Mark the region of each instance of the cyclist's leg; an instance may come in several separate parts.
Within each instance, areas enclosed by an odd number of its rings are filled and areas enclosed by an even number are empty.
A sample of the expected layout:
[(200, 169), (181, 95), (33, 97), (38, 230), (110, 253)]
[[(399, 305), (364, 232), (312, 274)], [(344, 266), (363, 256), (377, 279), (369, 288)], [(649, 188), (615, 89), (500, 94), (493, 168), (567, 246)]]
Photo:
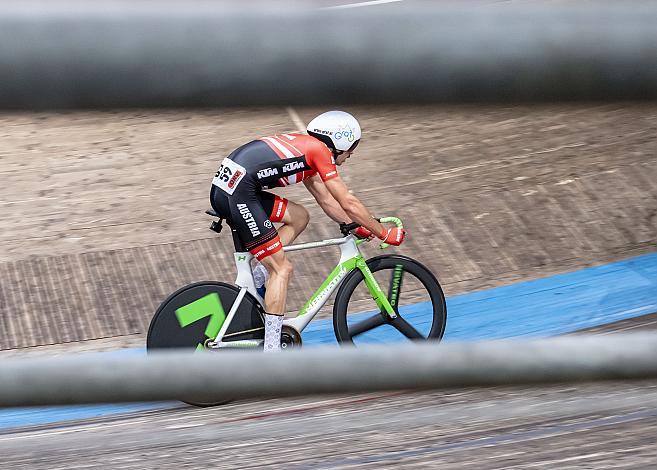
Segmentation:
[(266, 192), (262, 191), (257, 194), (257, 199), (252, 201), (248, 206), (258, 228), (262, 227), (263, 235), (256, 238), (251, 238), (245, 245), (256, 258), (266, 269), (269, 273), (269, 279), (267, 283), (267, 292), (265, 296), (265, 310), (274, 315), (283, 315), (285, 311), (285, 306), (287, 291), (287, 285), (292, 272), (292, 265), (287, 259), (282, 249), (284, 241), (279, 231), (273, 227), (272, 221), (280, 221), (288, 211), (287, 207), (291, 204), (285, 199)]
[(284, 245), (287, 245), (294, 241), (298, 236), (307, 227), (309, 220), (309, 212), (301, 205), (288, 200), (287, 209), (281, 221), (284, 224), (278, 228), (279, 235)]
[[(229, 196), (219, 189), (213, 190), (211, 194), (212, 204), (216, 211), (226, 217), (230, 224), (236, 231), (245, 248), (253, 254), (257, 260), (262, 262), (270, 274), (270, 278), (267, 284), (270, 288), (265, 296), (265, 310), (270, 313), (265, 313), (265, 351), (280, 350), (281, 332), (289, 279), (292, 272), (292, 266), (285, 256), (282, 250), (283, 246), (278, 233), (272, 222), (269, 218), (272, 208), (265, 209), (262, 204), (268, 201), (271, 206), (276, 198), (271, 194), (263, 195), (245, 180), (233, 194)], [(278, 210), (281, 218), (286, 211), (284, 206), (279, 205)]]
[(265, 321), (265, 351), (272, 351), (279, 350), (283, 317), (287, 292), (287, 287), (292, 271), (292, 265), (286, 258), (282, 250), (283, 246), (278, 233), (269, 218), (269, 212), (263, 206), (261, 195), (256, 192), (246, 191), (237, 195), (236, 191), (229, 200), (233, 224), (246, 248), (264, 265), (270, 275), (267, 284), (269, 289), (265, 295)]
[(278, 233), (283, 244), (287, 245), (294, 241), (298, 236), (307, 226), (309, 219), (309, 213), (303, 206), (276, 195), (262, 191), (259, 196), (265, 210), (269, 215), (270, 222), (280, 223), (284, 224), (278, 228)]
[(266, 268), (270, 274), (267, 284), (265, 299), (265, 303), (266, 309), (269, 313), (265, 315), (265, 334), (264, 351), (276, 351), (280, 349), (281, 332), (286, 303), (287, 293), (290, 278), (293, 270), (292, 265), (285, 255), (284, 251), (280, 250), (259, 260)]
[(265, 298), (266, 311), (272, 314), (283, 315), (285, 311), (288, 285), (293, 271), (292, 265), (282, 250), (261, 259), (262, 264), (266, 267), (270, 274), (269, 280), (267, 282), (267, 290)]
[[(233, 229), (235, 229), (240, 240), (246, 249), (252, 253), (258, 261), (281, 250), (283, 246), (278, 232), (269, 218), (272, 208), (276, 209), (274, 202), (277, 197), (272, 194), (258, 191), (248, 185), (249, 180), (242, 182), (238, 190), (229, 196), (218, 188), (213, 188), (211, 195), (211, 203), (216, 212), (226, 219)], [(286, 211), (287, 200), (280, 199), (285, 203), (277, 208), (281, 217)]]

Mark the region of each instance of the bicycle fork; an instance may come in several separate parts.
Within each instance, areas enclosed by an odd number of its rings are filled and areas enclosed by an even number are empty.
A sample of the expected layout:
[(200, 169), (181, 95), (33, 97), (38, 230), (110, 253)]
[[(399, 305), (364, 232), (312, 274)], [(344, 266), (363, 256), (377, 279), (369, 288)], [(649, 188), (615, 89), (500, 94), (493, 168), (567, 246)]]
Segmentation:
[[(385, 313), (390, 319), (394, 319), (398, 316), (387, 297), (380, 287), (378, 283), (374, 277), (365, 260), (362, 257), (356, 261), (356, 265), (363, 275), (365, 283), (381, 313)], [(396, 269), (395, 271), (395, 276), (398, 276)]]

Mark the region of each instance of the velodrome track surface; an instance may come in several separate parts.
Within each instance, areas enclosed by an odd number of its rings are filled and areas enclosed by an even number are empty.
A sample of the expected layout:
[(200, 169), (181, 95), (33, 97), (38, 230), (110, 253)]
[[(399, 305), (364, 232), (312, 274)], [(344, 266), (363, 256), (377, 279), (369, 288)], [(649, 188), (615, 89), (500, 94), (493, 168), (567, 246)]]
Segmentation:
[[(54, 469), (77, 468), (197, 468), (208, 464), (218, 468), (260, 468), (265, 466), (293, 468), (509, 468), (645, 468), (653, 466), (657, 456), (653, 438), (657, 427), (657, 382), (632, 382), (526, 388), (518, 387), (500, 387), (483, 390), (455, 390), (430, 393), (390, 393), (337, 397), (314, 397), (233, 403), (219, 408), (201, 409), (171, 404), (162, 409), (0, 432), (0, 461), (4, 468), (29, 469), (46, 465)], [(655, 328), (655, 314), (596, 328), (598, 333)]]
[[(628, 321), (657, 310), (657, 253), (654, 253), (596, 267), (448, 298), (449, 317), (444, 342), (521, 337), (542, 337), (581, 331), (585, 329), (607, 328), (610, 323)], [(31, 408), (0, 410), (0, 430), (61, 422), (137, 411), (170, 408), (171, 403), (148, 403), (142, 404)], [(331, 319), (313, 321), (303, 333), (304, 347), (336, 345)], [(400, 311), (404, 318), (425, 334), (430, 327), (431, 315), (425, 302), (401, 305)], [(378, 343), (393, 344), (405, 340), (394, 328), (377, 329), (358, 338), (357, 344)], [(128, 356), (145, 354), (145, 348), (141, 347), (110, 351), (101, 354)], [(649, 325), (645, 319), (633, 322), (641, 328)], [(370, 312), (360, 314), (364, 317), (371, 316)]]
[[(144, 329), (157, 303), (173, 288), (199, 278), (233, 278), (226, 236), (218, 239), (206, 229), (207, 184), (220, 158), (252, 132), (292, 131), (319, 109), (199, 112), (26, 114), (0, 116), (3, 141), (1, 251), (0, 324), (4, 356), (142, 346)], [(650, 296), (630, 306), (641, 295), (616, 296), (617, 283), (604, 277), (618, 270), (608, 264), (655, 252), (657, 184), (654, 140), (657, 118), (655, 107), (622, 105), (590, 106), (403, 108), (361, 108), (354, 110), (370, 134), (342, 172), (349, 185), (377, 214), (399, 214), (409, 226), (409, 240), (400, 251), (417, 257), (436, 271), (450, 299), (487, 288), (517, 289), (518, 281), (536, 279), (539, 285), (551, 276), (591, 266), (601, 276), (590, 282), (601, 296), (590, 299), (588, 315), (616, 321), (613, 312), (637, 309), (633, 314), (652, 313)], [(653, 383), (521, 388), (243, 402), (201, 411), (173, 403), (172, 408), (4, 431), (0, 438), (0, 468), (193, 468), (208, 465), (224, 468), (271, 465), (310, 468), (426, 466), (492, 468), (513, 466), (547, 468), (609, 468), (649, 466), (656, 461), (654, 446), (656, 395)], [(291, 309), (314, 287), (334, 258), (333, 251), (321, 251), (317, 258), (295, 259), (297, 268)], [(482, 331), (493, 318), (490, 308), (459, 318), (456, 303), (448, 333)], [(334, 235), (300, 187), (285, 193), (309, 206), (313, 220), (303, 241)], [(627, 276), (626, 284), (650, 290), (654, 261)], [(655, 317), (643, 317), (599, 328), (621, 329), (653, 327)], [(515, 309), (508, 322), (515, 326), (526, 325), (532, 301)], [(577, 273), (556, 297), (577, 299)], [(557, 334), (562, 321), (550, 317), (554, 330), (536, 329), (535, 334)], [(484, 292), (469, 298), (488, 307)], [(487, 326), (492, 333), (504, 331), (494, 321)]]

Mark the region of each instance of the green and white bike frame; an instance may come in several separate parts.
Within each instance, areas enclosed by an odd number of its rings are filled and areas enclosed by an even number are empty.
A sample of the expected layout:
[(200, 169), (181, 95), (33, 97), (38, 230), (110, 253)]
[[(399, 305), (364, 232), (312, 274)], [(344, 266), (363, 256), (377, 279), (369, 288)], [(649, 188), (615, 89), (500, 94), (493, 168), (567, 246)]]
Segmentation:
[[(365, 284), (378, 308), (392, 319), (396, 318), (397, 314), (368, 267), (365, 259), (359, 249), (359, 245), (366, 242), (350, 234), (339, 238), (293, 245), (284, 247), (284, 252), (291, 252), (330, 246), (339, 246), (341, 253), (339, 263), (333, 270), (313, 295), (302, 308), (296, 317), (285, 319), (283, 323), (301, 333), (325, 304), (332, 294), (339, 286), (348, 273), (355, 269), (359, 269), (363, 274)], [(240, 291), (215, 339), (206, 344), (211, 348), (218, 348), (230, 346), (230, 342), (221, 342), (243, 299), (247, 292), (254, 296), (264, 307), (264, 300), (257, 292), (254, 282), (251, 266), (253, 255), (248, 252), (237, 252), (234, 254), (237, 270), (235, 284), (239, 287)], [(380, 223), (393, 223), (399, 227), (403, 227), (400, 219), (393, 217), (381, 218)], [(251, 343), (254, 341), (246, 340), (238, 343)], [(382, 243), (379, 247), (386, 248), (388, 244)]]

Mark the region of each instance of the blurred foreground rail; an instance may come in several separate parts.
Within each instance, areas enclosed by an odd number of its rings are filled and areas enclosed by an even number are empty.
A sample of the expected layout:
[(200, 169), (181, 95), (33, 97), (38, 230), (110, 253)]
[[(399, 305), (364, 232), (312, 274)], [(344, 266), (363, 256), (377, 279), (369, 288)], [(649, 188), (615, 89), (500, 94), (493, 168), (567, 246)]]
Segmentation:
[(52, 1), (10, 1), (0, 4), (0, 109), (41, 109), (143, 107), (188, 107), (352, 103), (511, 102), (558, 100), (644, 100), (657, 98), (657, 5), (648, 2), (486, 6), (451, 6), (438, 2), (392, 9), (321, 10), (305, 2), (164, 1), (138, 2), (103, 0), (92, 2)]
[(197, 354), (167, 352), (146, 357), (113, 358), (94, 356), (42, 359), (9, 360), (0, 363), (0, 406), (15, 406), (167, 400), (192, 395), (197, 399), (210, 401), (225, 398), (274, 397), (331, 393), (353, 393), (389, 390), (436, 389), (611, 380), (657, 379), (657, 334), (626, 334), (610, 337), (588, 336), (567, 337), (539, 340), (512, 340), (472, 343), (426, 344), (361, 348), (314, 348), (275, 354), (263, 354), (259, 352), (227, 352)]

